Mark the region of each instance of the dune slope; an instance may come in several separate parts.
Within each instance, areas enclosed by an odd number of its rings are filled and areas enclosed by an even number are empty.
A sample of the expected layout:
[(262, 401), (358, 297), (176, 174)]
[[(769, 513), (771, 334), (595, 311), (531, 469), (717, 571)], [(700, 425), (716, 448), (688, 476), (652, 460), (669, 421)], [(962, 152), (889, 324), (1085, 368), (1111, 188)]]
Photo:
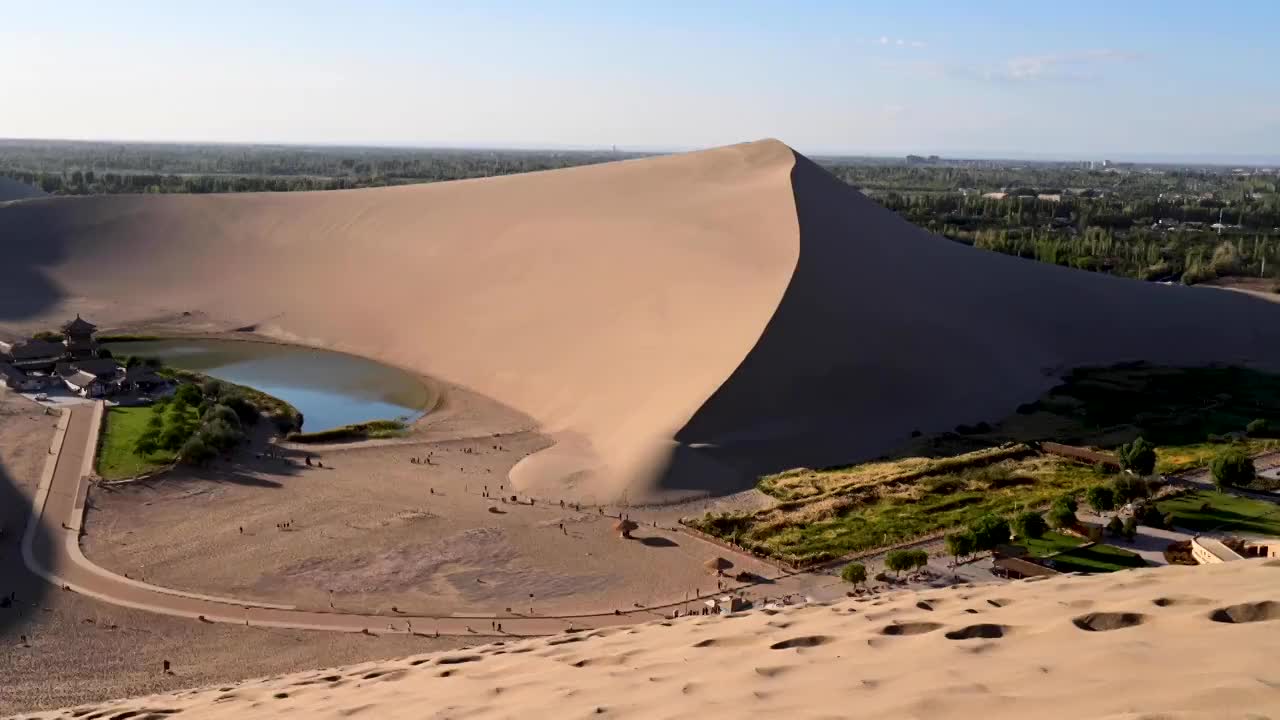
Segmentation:
[(42, 199), (0, 207), (0, 247), (8, 261), (0, 291), (0, 328), (35, 327), (79, 311), (104, 326), (198, 311), (226, 329), (251, 324), (264, 334), (368, 355), (472, 387), (533, 416), (559, 441), (512, 470), (516, 485), (535, 492), (600, 501), (730, 491), (749, 485), (755, 474), (791, 466), (842, 462), (885, 451), (916, 429), (934, 430), (1005, 414), (1052, 383), (1052, 374), (1079, 364), (1142, 358), (1164, 363), (1273, 362), (1280, 356), (1279, 308), (1239, 294), (1145, 284), (1041, 265), (958, 246), (914, 227), (849, 188), (779, 142), (765, 141), (695, 153), (483, 180), (340, 192), (209, 196), (136, 196)]
[(1094, 576), (1066, 576), (1036, 583), (957, 587), (771, 613), (752, 612), (732, 618), (698, 617), (440, 653), (37, 714), (32, 718), (111, 717), (233, 718), (271, 716), (416, 718), (428, 716), (481, 718), (602, 715), (632, 718), (785, 717), (950, 718), (1195, 718), (1266, 717), (1280, 711), (1280, 676), (1273, 659), (1280, 636), (1280, 604), (1273, 599), (1280, 563), (1274, 559), (1195, 568), (1177, 567)]

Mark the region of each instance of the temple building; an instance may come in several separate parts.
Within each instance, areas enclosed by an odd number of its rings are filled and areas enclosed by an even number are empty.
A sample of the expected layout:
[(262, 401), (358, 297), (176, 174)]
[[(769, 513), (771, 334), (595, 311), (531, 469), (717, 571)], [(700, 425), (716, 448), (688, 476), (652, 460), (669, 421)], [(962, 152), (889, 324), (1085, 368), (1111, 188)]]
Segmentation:
[(103, 397), (136, 389), (147, 391), (164, 385), (166, 381), (147, 370), (140, 370), (130, 373), (99, 346), (95, 336), (98, 327), (78, 316), (61, 326), (62, 342), (49, 339), (52, 333), (44, 333), (28, 340), (14, 343), (0, 343), (0, 382), (17, 391), (36, 391), (62, 385), (74, 393), (87, 397)]

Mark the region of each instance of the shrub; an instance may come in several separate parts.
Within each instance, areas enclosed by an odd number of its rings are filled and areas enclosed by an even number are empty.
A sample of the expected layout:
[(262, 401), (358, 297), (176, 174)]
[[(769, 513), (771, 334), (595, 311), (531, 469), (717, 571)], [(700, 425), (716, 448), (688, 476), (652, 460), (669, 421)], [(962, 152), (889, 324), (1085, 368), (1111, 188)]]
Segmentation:
[(972, 523), (969, 529), (975, 539), (975, 550), (990, 550), (1001, 544), (1009, 543), (1010, 537), (1010, 530), (1009, 523), (1003, 518), (993, 514), (989, 514), (979, 518)]
[(1143, 502), (1135, 506), (1133, 517), (1136, 523), (1150, 527), (1159, 528), (1165, 527), (1164, 517), (1154, 503)]
[(1122, 533), (1126, 539), (1131, 540), (1135, 537), (1137, 530), (1137, 521), (1135, 517), (1130, 516), (1123, 521), (1122, 528)]
[(1113, 482), (1112, 486), (1114, 494), (1118, 502), (1129, 502), (1147, 497), (1149, 490), (1149, 486), (1138, 478), (1130, 476), (1119, 476)]
[(1064, 494), (1054, 501), (1053, 505), (1064, 507), (1071, 512), (1074, 513), (1078, 511), (1078, 504), (1074, 494)]
[(271, 414), (270, 418), (279, 432), (285, 434), (299, 430), (301, 427), (301, 419), (282, 411)]
[(239, 429), (241, 425), (240, 419), (237, 413), (231, 408), (223, 404), (216, 404), (211, 407), (203, 414), (202, 419), (205, 423), (209, 423), (220, 420), (232, 427)]
[(1037, 539), (1043, 536), (1048, 527), (1045, 520), (1039, 512), (1028, 511), (1022, 513), (1015, 517), (1012, 526), (1013, 531), (1019, 539)]
[(1100, 461), (1094, 464), (1093, 469), (1096, 475), (1107, 476), (1114, 475), (1116, 472), (1116, 468), (1110, 463)]
[(200, 388), (203, 395), (208, 398), (217, 399), (221, 396), (225, 388), (224, 384), (220, 381), (214, 378), (208, 378), (201, 383)]
[(233, 427), (220, 417), (205, 425), (198, 436), (208, 447), (223, 451), (230, 449), (240, 442), (243, 436), (238, 427)]
[(1085, 494), (1086, 500), (1095, 513), (1100, 513), (1110, 511), (1115, 508), (1115, 494), (1112, 488), (1104, 485), (1089, 487)]
[(1150, 475), (1154, 470), (1156, 459), (1155, 448), (1141, 436), (1130, 443), (1124, 444), (1119, 447), (1117, 452), (1122, 468), (1141, 476)]
[(177, 389), (173, 398), (175, 402), (187, 405), (198, 405), (202, 398), (201, 389), (194, 384), (190, 383), (183, 383)]
[(184, 463), (195, 465), (201, 464), (211, 458), (216, 454), (214, 450), (208, 447), (205, 442), (198, 437), (191, 437), (182, 446), (178, 454), (178, 459)]
[(1056, 503), (1050, 510), (1047, 516), (1048, 525), (1055, 529), (1064, 529), (1073, 527), (1077, 523), (1076, 515), (1064, 504)]
[(236, 414), (240, 421), (241, 425), (253, 425), (258, 421), (260, 414), (258, 408), (250, 401), (242, 395), (235, 393), (226, 393), (218, 399), (220, 404), (229, 408)]
[(841, 578), (846, 582), (857, 585), (866, 582), (867, 576), (866, 568), (863, 564), (854, 562), (847, 565), (841, 570)]
[(1243, 452), (1237, 449), (1228, 449), (1219, 454), (1211, 461), (1210, 468), (1214, 484), (1220, 490), (1226, 487), (1247, 485), (1255, 478), (1255, 468), (1252, 459)]

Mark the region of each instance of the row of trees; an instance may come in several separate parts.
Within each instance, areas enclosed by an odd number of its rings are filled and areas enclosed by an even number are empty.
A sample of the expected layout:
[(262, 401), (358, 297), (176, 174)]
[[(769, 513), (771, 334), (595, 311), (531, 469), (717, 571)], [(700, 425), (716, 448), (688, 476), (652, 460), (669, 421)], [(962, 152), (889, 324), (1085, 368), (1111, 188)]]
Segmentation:
[(193, 193), (326, 190), (417, 182), (431, 182), (557, 169), (635, 156), (631, 154), (597, 151), (590, 152), (381, 148), (309, 148), (270, 146), (121, 144), (84, 142), (0, 141), (0, 174), (40, 188), (49, 193), (78, 195), (117, 193)]

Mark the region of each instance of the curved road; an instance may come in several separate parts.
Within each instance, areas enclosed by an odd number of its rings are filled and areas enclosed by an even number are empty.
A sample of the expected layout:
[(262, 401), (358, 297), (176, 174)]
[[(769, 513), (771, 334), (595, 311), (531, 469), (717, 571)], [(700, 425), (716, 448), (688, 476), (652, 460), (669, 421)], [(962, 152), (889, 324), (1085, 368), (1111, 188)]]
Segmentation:
[(34, 500), (33, 513), (22, 542), (23, 561), (31, 571), (54, 585), (115, 605), (203, 621), (269, 627), (346, 632), (393, 633), (426, 635), (491, 636), (497, 634), (482, 624), (492, 620), (500, 622), (505, 636), (535, 636), (657, 619), (686, 602), (613, 614), (587, 615), (568, 617), (490, 616), (442, 617), (399, 614), (368, 614), (298, 609), (292, 606), (212, 596), (160, 587), (129, 579), (95, 565), (84, 556), (79, 541), (103, 405), (99, 402), (63, 409), (47, 464)]

